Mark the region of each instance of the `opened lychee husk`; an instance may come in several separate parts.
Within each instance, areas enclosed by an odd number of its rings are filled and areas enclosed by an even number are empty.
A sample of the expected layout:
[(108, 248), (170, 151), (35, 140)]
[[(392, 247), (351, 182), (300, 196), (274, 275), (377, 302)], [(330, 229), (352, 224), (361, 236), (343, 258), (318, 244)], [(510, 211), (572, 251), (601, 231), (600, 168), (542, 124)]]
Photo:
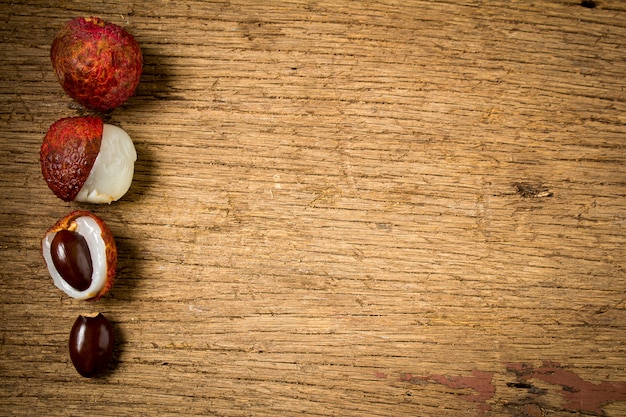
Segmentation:
[(135, 91), (139, 83), (143, 64), (143, 58), (139, 45), (132, 35), (119, 26), (96, 17), (77, 17), (64, 24), (57, 34), (52, 44), (50, 55), (53, 68), (58, 79), (65, 92), (71, 97), (86, 108), (98, 111), (107, 111), (124, 103)]
[(116, 126), (104, 123), (99, 117), (72, 117), (60, 119), (51, 126), (44, 138), (40, 152), (40, 160), (43, 176), (49, 187), (58, 197), (65, 201), (73, 201), (93, 203), (110, 203), (119, 199), (127, 192), (131, 185), (134, 172), (134, 164), (137, 158), (136, 150), (130, 137), (124, 130)]
[(116, 275), (117, 257), (117, 251), (113, 235), (102, 219), (92, 213), (79, 210), (72, 213), (58, 221), (44, 236), (42, 240), (42, 253), (49, 272), (56, 287), (60, 289), (73, 298), (83, 300), (97, 300), (106, 294), (112, 286)]

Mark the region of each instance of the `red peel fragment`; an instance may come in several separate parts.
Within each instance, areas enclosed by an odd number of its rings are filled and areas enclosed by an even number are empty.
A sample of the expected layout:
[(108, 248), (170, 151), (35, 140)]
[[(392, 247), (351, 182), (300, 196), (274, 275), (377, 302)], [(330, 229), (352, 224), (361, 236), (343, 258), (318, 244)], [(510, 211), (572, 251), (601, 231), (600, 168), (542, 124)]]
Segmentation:
[(71, 117), (60, 119), (52, 125), (45, 136), (40, 151), (40, 161), (43, 176), (51, 190), (60, 198), (65, 201), (73, 201), (87, 179), (99, 153), (102, 139), (103, 121), (96, 117)]

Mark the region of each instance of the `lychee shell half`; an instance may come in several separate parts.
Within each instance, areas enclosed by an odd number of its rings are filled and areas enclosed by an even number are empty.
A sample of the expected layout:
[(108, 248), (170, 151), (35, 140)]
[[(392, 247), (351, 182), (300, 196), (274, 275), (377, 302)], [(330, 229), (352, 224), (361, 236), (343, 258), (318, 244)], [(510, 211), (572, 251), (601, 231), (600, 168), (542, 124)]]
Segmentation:
[(86, 108), (98, 111), (107, 111), (124, 103), (135, 91), (139, 83), (143, 65), (143, 57), (138, 42), (124, 28), (96, 17), (77, 17), (64, 24), (57, 34), (52, 44), (50, 55), (53, 68), (62, 87), (67, 94)]
[[(82, 210), (73, 212), (61, 219), (51, 228), (47, 231), (42, 240), (42, 253), (50, 274), (56, 287), (63, 291), (72, 298), (93, 301), (97, 300), (106, 294), (112, 286), (116, 275), (117, 259), (117, 250), (113, 235), (108, 227), (101, 218), (90, 212)], [(56, 233), (62, 230), (73, 230), (85, 238), (88, 244), (93, 264), (92, 284), (85, 291), (79, 291), (67, 283), (56, 270), (51, 253), (51, 245)]]

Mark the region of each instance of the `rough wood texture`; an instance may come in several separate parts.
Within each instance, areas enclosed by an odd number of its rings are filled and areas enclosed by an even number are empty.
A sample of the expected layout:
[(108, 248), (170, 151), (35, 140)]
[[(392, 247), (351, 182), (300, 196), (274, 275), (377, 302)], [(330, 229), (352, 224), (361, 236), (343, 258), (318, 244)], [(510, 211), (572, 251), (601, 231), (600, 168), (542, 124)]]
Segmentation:
[[(0, 1), (0, 248), (0, 414), (63, 416), (267, 416), (290, 415), (333, 416), (553, 416), (626, 415), (626, 291), (625, 270), (626, 6), (620, 0), (492, 1), (184, 1)], [(58, 201), (43, 183), (37, 158), (45, 129), (58, 118), (82, 112), (61, 90), (49, 66), (49, 46), (59, 25), (77, 15), (97, 15), (127, 28), (142, 43), (146, 69), (136, 96), (106, 117), (132, 134), (139, 156), (131, 192), (111, 206), (84, 206)], [(68, 299), (52, 286), (39, 252), (40, 236), (59, 218), (80, 206), (102, 216), (115, 234), (119, 249), (119, 278), (110, 295), (93, 304)], [(100, 379), (83, 379), (73, 370), (66, 347), (70, 327), (79, 313), (101, 311), (115, 324), (118, 340), (111, 369)]]

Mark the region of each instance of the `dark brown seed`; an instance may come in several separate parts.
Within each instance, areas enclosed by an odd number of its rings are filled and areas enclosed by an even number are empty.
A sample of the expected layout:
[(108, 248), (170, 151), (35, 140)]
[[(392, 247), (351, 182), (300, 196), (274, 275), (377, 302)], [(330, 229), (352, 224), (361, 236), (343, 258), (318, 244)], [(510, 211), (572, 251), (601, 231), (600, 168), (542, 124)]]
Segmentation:
[(51, 254), (54, 265), (62, 278), (74, 288), (80, 291), (85, 291), (91, 285), (93, 272), (93, 267), (92, 260), (89, 248), (85, 238), (78, 233), (65, 229), (56, 233), (51, 244)]
[(112, 356), (114, 344), (114, 331), (110, 322), (100, 313), (96, 317), (82, 316), (82, 315), (77, 318), (71, 330), (69, 342), (69, 353), (73, 364), (79, 374), (85, 377), (93, 377), (105, 371)]

